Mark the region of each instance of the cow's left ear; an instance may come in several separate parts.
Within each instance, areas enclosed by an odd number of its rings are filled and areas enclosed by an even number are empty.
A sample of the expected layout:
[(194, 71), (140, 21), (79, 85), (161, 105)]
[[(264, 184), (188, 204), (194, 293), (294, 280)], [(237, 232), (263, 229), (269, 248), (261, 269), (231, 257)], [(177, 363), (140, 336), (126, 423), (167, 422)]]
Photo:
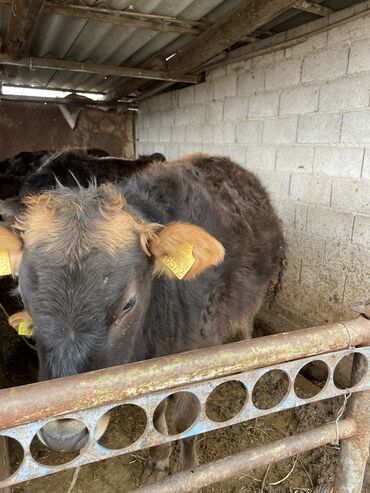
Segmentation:
[(0, 224), (0, 276), (8, 275), (12, 275), (14, 276), (18, 275), (19, 266), (21, 261), (23, 245), (21, 239), (13, 232), (11, 230)]
[(165, 274), (170, 277), (181, 279), (193, 279), (206, 269), (219, 264), (223, 261), (225, 252), (221, 243), (203, 229), (197, 226), (190, 224), (177, 222), (168, 225), (162, 228), (153, 238), (149, 247), (150, 252), (154, 257), (155, 264), (154, 273), (156, 275)]

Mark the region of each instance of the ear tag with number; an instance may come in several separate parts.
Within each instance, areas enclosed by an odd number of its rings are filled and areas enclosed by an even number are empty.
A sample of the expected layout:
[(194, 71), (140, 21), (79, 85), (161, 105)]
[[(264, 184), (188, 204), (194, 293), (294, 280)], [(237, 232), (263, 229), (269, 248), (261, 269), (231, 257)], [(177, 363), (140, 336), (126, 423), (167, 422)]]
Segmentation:
[(184, 278), (194, 264), (196, 259), (193, 256), (193, 243), (188, 242), (179, 247), (177, 251), (171, 256), (168, 255), (164, 256), (164, 261), (166, 265), (176, 276), (180, 280)]
[(6, 250), (0, 250), (0, 276), (4, 276), (12, 274), (12, 269), (8, 251)]
[(31, 337), (33, 334), (32, 322), (28, 321), (21, 321), (19, 324), (18, 331), (18, 335), (20, 336), (24, 336)]

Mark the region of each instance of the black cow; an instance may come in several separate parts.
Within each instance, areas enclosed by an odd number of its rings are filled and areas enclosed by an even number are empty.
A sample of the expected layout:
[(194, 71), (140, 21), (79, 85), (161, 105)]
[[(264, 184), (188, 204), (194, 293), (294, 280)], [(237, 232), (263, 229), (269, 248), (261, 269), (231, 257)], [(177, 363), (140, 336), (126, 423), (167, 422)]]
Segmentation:
[[(274, 211), (266, 192), (254, 175), (225, 158), (193, 155), (176, 162), (152, 166), (121, 184), (96, 186), (91, 184), (86, 188), (58, 188), (27, 199), (27, 210), (17, 223), (22, 240), (15, 236), (4, 247), (9, 250), (14, 272), (19, 272), (19, 283), (22, 299), (33, 320), (40, 365), (40, 379), (51, 379), (111, 366), (222, 343), (242, 329), (244, 337), (250, 337), (254, 316), (273, 286), (281, 282), (285, 245), (280, 221)], [(87, 441), (87, 431), (81, 423), (72, 435), (68, 419), (66, 425), (50, 423), (43, 428), (39, 436), (50, 448), (67, 450), (81, 447)], [(193, 403), (180, 393), (174, 405), (174, 423), (178, 431), (186, 428), (194, 419)], [(195, 437), (182, 441), (182, 463), (185, 468), (196, 465)], [(170, 445), (162, 445), (153, 451), (151, 459), (158, 472), (168, 467)], [(164, 405), (155, 418), (157, 427), (166, 432)]]
[[(38, 153), (22, 153), (8, 162), (8, 166), (4, 168), (3, 175), (9, 178), (3, 184), (2, 199), (5, 194), (7, 200), (0, 200), (0, 214), (4, 222), (11, 224), (23, 208), (22, 199), (31, 194), (39, 193), (47, 189), (55, 188), (58, 183), (68, 187), (87, 186), (94, 179), (99, 184), (109, 181), (114, 183), (129, 177), (134, 173), (141, 171), (152, 162), (165, 162), (165, 157), (159, 153), (140, 156), (136, 159), (130, 160), (112, 157), (107, 157), (105, 151), (94, 149), (81, 150), (77, 149), (72, 149), (49, 155), (42, 151)], [(5, 185), (9, 182), (13, 185), (9, 188)], [(31, 160), (34, 154), (34, 161)]]

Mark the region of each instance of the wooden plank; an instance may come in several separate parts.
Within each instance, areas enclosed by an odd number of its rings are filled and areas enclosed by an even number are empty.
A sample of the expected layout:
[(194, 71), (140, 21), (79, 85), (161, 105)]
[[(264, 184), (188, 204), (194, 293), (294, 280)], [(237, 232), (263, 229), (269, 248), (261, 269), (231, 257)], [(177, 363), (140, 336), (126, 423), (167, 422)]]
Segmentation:
[(333, 10), (327, 7), (320, 5), (317, 3), (311, 1), (305, 0), (297, 0), (293, 6), (296, 9), (314, 14), (322, 16), (324, 16), (328, 15), (333, 12)]
[[(125, 27), (140, 28), (164, 32), (172, 32), (182, 34), (196, 34), (203, 29), (202, 24), (190, 21), (186, 21), (169, 16), (162, 16), (137, 12), (121, 11), (114, 9), (91, 7), (70, 4), (62, 5), (46, 2), (44, 7), (43, 12), (53, 14), (87, 19), (98, 22), (104, 22)], [(0, 0), (0, 5), (9, 5), (11, 0)]]
[(88, 63), (58, 59), (30, 57), (25, 57), (19, 59), (7, 53), (0, 53), (0, 65), (7, 65), (19, 67), (26, 67), (30, 69), (41, 69), (62, 70), (74, 72), (91, 73), (107, 76), (130, 77), (145, 79), (178, 82), (196, 83), (199, 77), (192, 75), (181, 75), (173, 76), (166, 71), (151, 70), (142, 68), (124, 67), (111, 65)]
[(2, 47), (2, 51), (14, 56), (23, 56), (27, 54), (29, 50), (34, 32), (37, 25), (37, 21), (40, 15), (45, 2), (45, 0), (12, 0), (7, 32)]

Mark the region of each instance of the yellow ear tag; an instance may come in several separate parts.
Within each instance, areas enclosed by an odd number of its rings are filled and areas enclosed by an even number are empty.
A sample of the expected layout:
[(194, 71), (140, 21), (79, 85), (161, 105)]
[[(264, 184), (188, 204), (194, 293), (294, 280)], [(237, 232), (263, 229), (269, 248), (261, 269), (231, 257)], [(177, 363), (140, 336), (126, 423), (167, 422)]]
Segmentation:
[(8, 251), (4, 250), (0, 250), (0, 275), (3, 276), (12, 274), (12, 269), (11, 265)]
[(193, 243), (189, 242), (179, 247), (174, 256), (164, 256), (164, 261), (166, 265), (176, 276), (180, 280), (184, 278), (194, 264), (196, 259), (193, 256)]
[(18, 330), (18, 335), (21, 336), (25, 336), (30, 337), (33, 335), (33, 331), (32, 324), (30, 321), (22, 321), (19, 323)]

